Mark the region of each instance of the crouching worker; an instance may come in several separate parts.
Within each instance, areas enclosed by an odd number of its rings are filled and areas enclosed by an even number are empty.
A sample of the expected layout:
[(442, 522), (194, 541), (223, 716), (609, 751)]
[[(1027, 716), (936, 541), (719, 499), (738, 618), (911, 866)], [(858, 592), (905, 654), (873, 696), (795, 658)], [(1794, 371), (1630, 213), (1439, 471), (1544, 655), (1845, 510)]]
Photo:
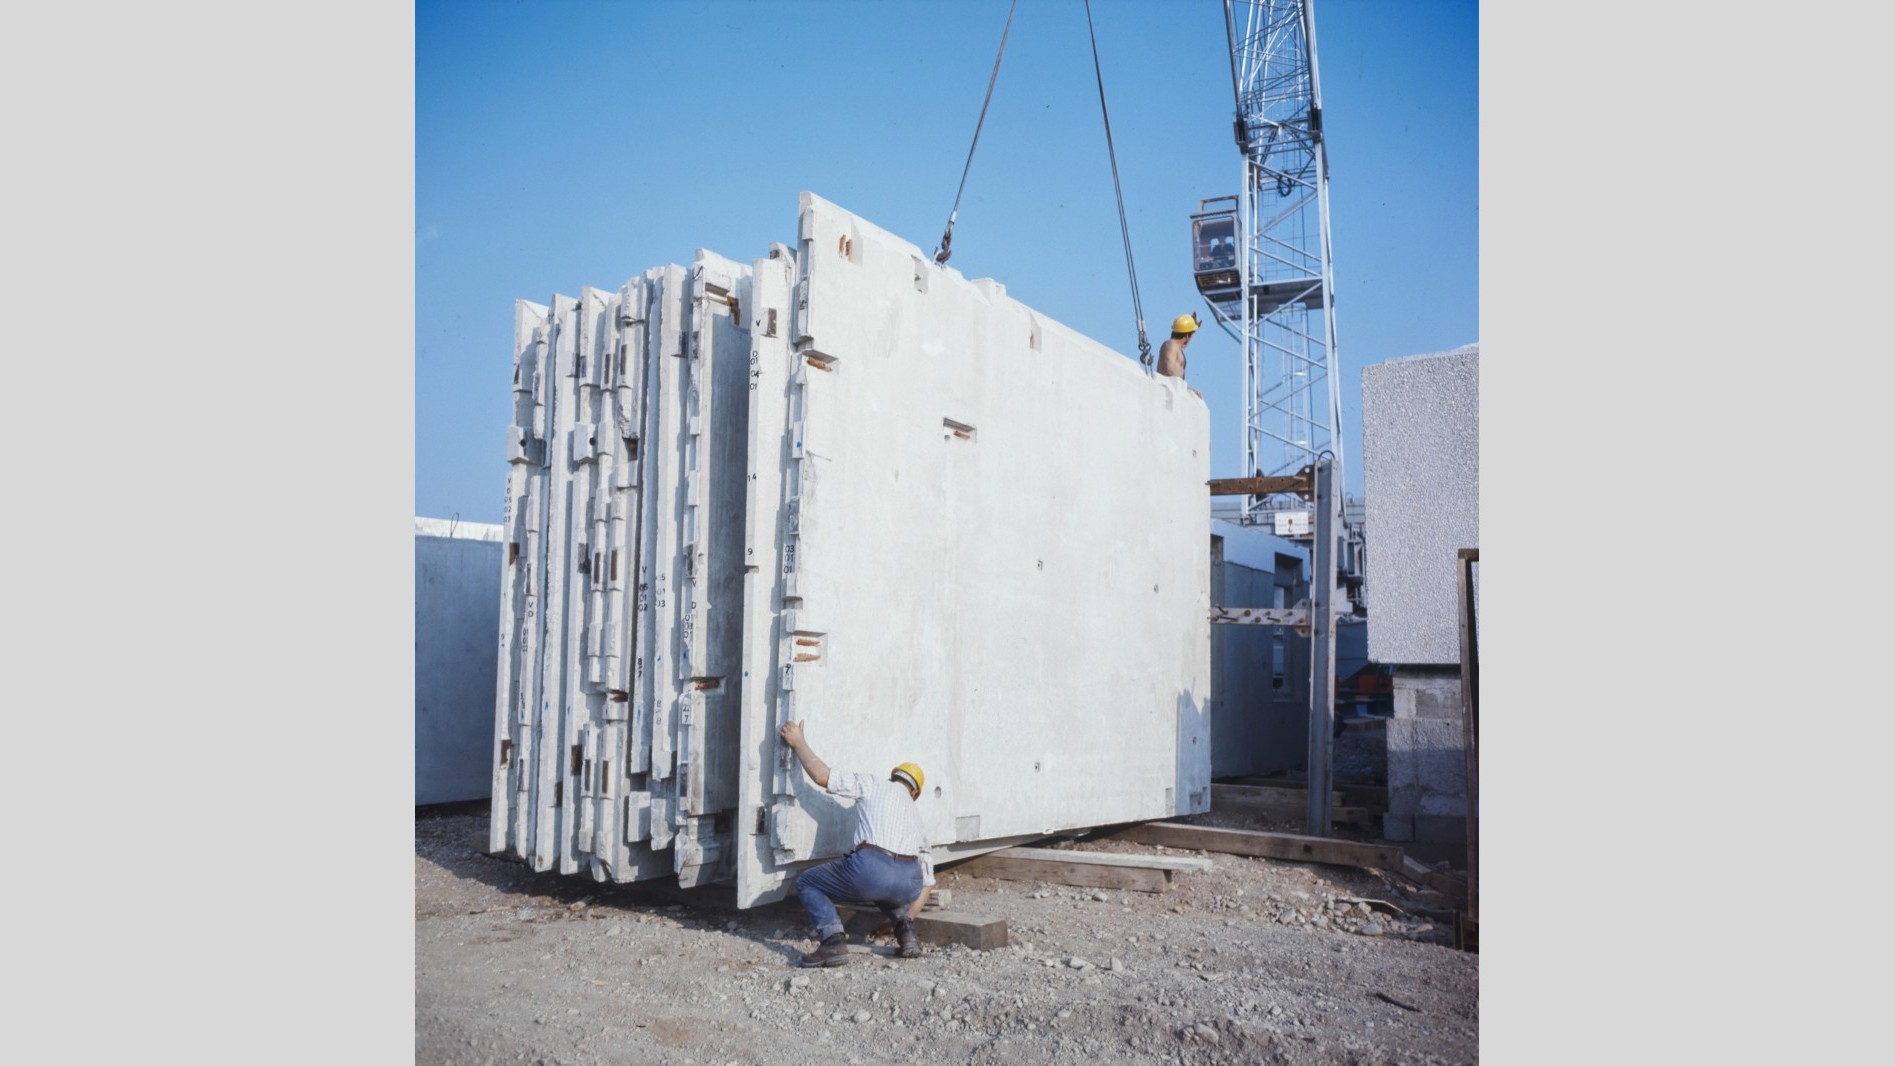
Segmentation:
[(801, 966), (837, 966), (848, 962), (847, 942), (836, 906), (877, 909), (892, 922), (902, 958), (918, 956), (922, 951), (913, 925), (935, 883), (930, 851), (916, 806), (925, 776), (915, 763), (900, 763), (884, 781), (863, 773), (831, 770), (808, 746), (801, 723), (792, 720), (781, 727), (779, 737), (793, 750), (809, 778), (832, 796), (854, 801), (853, 849), (843, 857), (802, 871), (795, 887), (820, 946), (802, 956)]

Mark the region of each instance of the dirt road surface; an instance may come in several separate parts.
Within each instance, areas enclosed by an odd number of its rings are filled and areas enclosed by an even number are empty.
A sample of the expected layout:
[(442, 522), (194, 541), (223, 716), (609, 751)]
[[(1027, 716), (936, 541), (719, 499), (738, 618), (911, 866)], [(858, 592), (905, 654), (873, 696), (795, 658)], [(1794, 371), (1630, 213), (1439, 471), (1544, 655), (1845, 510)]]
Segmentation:
[[(416, 811), (415, 1059), (418, 1063), (705, 1064), (1152, 1063), (1467, 1064), (1478, 1060), (1478, 955), (1453, 947), (1451, 904), (1392, 873), (1158, 848), (1107, 839), (1059, 842), (1082, 850), (1203, 855), (1214, 868), (1178, 874), (1171, 891), (1152, 893), (973, 877), (950, 867), (938, 875), (955, 911), (1005, 917), (1010, 946), (989, 951), (933, 946), (920, 959), (895, 959), (889, 941), (870, 942), (845, 967), (805, 970), (795, 960), (813, 945), (795, 901), (738, 911), (728, 890), (599, 885), (588, 878), (533, 873), (520, 863), (486, 856), (487, 816), (482, 805)], [(1199, 816), (1202, 824), (1257, 826)]]

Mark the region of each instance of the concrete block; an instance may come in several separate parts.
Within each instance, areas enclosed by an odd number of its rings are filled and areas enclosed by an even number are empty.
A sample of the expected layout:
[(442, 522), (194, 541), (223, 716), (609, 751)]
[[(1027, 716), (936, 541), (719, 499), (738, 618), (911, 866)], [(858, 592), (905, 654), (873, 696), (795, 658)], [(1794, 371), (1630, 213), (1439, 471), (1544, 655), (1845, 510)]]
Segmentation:
[(915, 920), (917, 937), (925, 943), (940, 946), (951, 944), (960, 944), (974, 950), (993, 950), (1009, 946), (1009, 933), (1006, 919), (963, 915), (945, 911), (936, 913), (925, 911)]
[[(944, 909), (925, 908), (915, 920), (916, 937), (925, 944), (940, 946), (959, 944), (975, 950), (991, 950), (1007, 946), (1010, 940), (1006, 918)], [(856, 911), (846, 908), (837, 908), (843, 919), (845, 932), (854, 940), (866, 939), (888, 924), (888, 919), (877, 910)]]
[(1398, 672), (1392, 680), (1393, 692), (1393, 714), (1396, 719), (1424, 718), (1460, 722), (1464, 717), (1459, 676), (1414, 676)]
[(1383, 839), (1393, 842), (1407, 842), (1415, 839), (1415, 830), (1414, 815), (1390, 811), (1383, 814)]
[(1456, 664), (1460, 660), (1457, 588), (1457, 550), (1479, 547), (1479, 365), (1477, 344), (1448, 352), (1395, 359), (1363, 368), (1362, 379), (1366, 520), (1370, 549), (1366, 591), (1373, 621), (1369, 628), (1369, 657), (1379, 663)]
[(1411, 718), (1389, 720), (1386, 728), (1389, 804), (1389, 812), (1403, 814), (1452, 814), (1464, 811), (1465, 774), (1460, 722), (1434, 719)]

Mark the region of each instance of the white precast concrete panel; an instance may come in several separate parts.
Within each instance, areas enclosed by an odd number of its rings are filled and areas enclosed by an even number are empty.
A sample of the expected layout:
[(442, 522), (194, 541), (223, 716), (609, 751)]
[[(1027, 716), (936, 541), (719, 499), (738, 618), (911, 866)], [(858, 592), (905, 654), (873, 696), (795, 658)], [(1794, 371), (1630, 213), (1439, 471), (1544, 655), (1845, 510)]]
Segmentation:
[(788, 871), (778, 866), (773, 855), (773, 827), (766, 813), (772, 802), (790, 792), (789, 773), (801, 773), (777, 738), (779, 693), (775, 655), (781, 638), (782, 554), (787, 518), (784, 473), (791, 460), (787, 429), (792, 292), (795, 282), (792, 252), (777, 244), (769, 257), (753, 262), (750, 315), (749, 399), (746, 422), (747, 463), (743, 589), (742, 674), (738, 817), (736, 821), (736, 874), (739, 906), (746, 907), (781, 896)]
[(562, 761), (560, 871), (570, 875), (591, 858), (597, 826), (595, 784), (600, 755), (598, 730), (604, 719), (604, 693), (598, 682), (603, 601), (601, 584), (600, 536), (603, 532), (601, 469), (604, 460), (599, 432), (603, 410), (602, 376), (604, 333), (610, 313), (608, 293), (584, 286), (573, 310), (576, 333), (572, 383), (574, 422), (569, 432), (568, 463), (552, 474), (564, 487), (572, 552), (568, 564), (566, 618), (568, 658), (560, 692), (567, 758)]
[[(936, 267), (915, 247), (806, 192), (800, 218), (798, 359), (792, 371), (793, 476), (794, 589), (784, 628), (807, 645), (788, 643), (778, 653), (813, 745), (833, 767), (882, 773), (902, 759), (917, 760), (930, 776), (921, 811), (932, 841), (980, 840), (1208, 809), (1208, 411), (1176, 380), (1149, 377), (1130, 360), (1008, 299), (999, 285)], [(802, 859), (839, 853), (848, 846), (846, 812), (798, 776), (795, 799), (822, 827)]]
[[(635, 415), (639, 429), (637, 451), (639, 528), (634, 599), (634, 649), (631, 681), (633, 772), (648, 776), (652, 768), (654, 697), (652, 666), (657, 650), (654, 631), (654, 594), (658, 573), (657, 532), (660, 521), (654, 487), (658, 476), (657, 446), (660, 413), (659, 391), (661, 325), (658, 321), (663, 272), (655, 267), (638, 280), (637, 319), (638, 358), (642, 376), (639, 409)], [(635, 841), (649, 837), (649, 795), (647, 790), (644, 811), (645, 834), (629, 838)]]
[(522, 859), (530, 859), (534, 820), (533, 796), (537, 785), (538, 768), (536, 723), (544, 655), (543, 609), (546, 597), (546, 462), (550, 453), (553, 413), (551, 367), (554, 326), (551, 306), (544, 306), (531, 348), (526, 352), (533, 388), (530, 424), (522, 439), (529, 454), (523, 492), (516, 504), (516, 519), (522, 545), (519, 560), (524, 601), (517, 632), (520, 645), (519, 682), (514, 695), (513, 727), (518, 736), (514, 749), (517, 787), (511, 799), (513, 855)]
[(629, 782), (625, 808), (625, 834), (632, 864), (618, 874), (621, 880), (639, 879), (672, 873), (671, 861), (654, 842), (655, 835), (668, 840), (668, 824), (656, 835), (653, 782), (657, 676), (654, 666), (663, 647), (657, 639), (657, 589), (672, 555), (658, 553), (665, 516), (657, 489), (660, 479), (660, 439), (666, 423), (661, 377), (669, 371), (665, 354), (664, 297), (665, 278), (677, 267), (652, 268), (634, 281), (638, 294), (632, 308), (640, 382), (638, 410), (626, 422), (637, 427), (636, 460), (639, 517), (632, 685), (631, 771), (638, 776)]
[(748, 323), (738, 315), (749, 294), (748, 268), (700, 248), (692, 267), (692, 330), (687, 352), (686, 542), (684, 581), (678, 601), (682, 653), (677, 670), (680, 714), (679, 770), (681, 829), (672, 849), (681, 886), (727, 879), (732, 870), (730, 811), (735, 806), (742, 621), (742, 563), (747, 387)]
[(557, 326), (555, 307), (543, 307), (529, 354), (533, 387), (530, 437), (525, 438), (527, 454), (525, 490), (521, 498), (519, 525), (524, 543), (521, 554), (525, 599), (520, 628), (520, 681), (514, 727), (518, 737), (514, 753), (517, 787), (510, 797), (510, 854), (531, 862), (539, 817), (536, 799), (540, 793), (541, 751), (545, 740), (541, 726), (542, 690), (548, 675), (546, 619), (551, 550), (548, 466), (554, 447), (558, 389), (555, 349)]
[(563, 784), (568, 746), (564, 682), (571, 653), (566, 624), (572, 537), (569, 491), (562, 472), (569, 466), (576, 409), (572, 382), (577, 356), (576, 300), (556, 294), (551, 301), (552, 336), (548, 378), (552, 412), (551, 434), (548, 440), (548, 475), (545, 482), (546, 507), (544, 585), (541, 671), (534, 725), (536, 766), (530, 863), (536, 871), (546, 871), (561, 863)]
[(648, 402), (657, 412), (651, 446), (654, 462), (646, 498), (647, 513), (654, 517), (650, 548), (652, 583), (649, 617), (652, 653), (647, 678), (651, 711), (650, 839), (653, 849), (668, 849), (676, 828), (676, 739), (679, 722), (676, 677), (680, 638), (677, 623), (677, 598), (682, 585), (684, 561), (682, 528), (685, 485), (682, 468), (688, 427), (685, 420), (686, 379), (684, 346), (689, 327), (689, 279), (683, 267), (673, 265), (662, 268), (653, 307), (656, 377)]
[(620, 468), (626, 457), (618, 432), (621, 300), (618, 293), (601, 293), (602, 311), (597, 342), (599, 401), (594, 433), (598, 453), (593, 502), (593, 533), (591, 543), (592, 623), (588, 635), (588, 688), (595, 749), (587, 753), (586, 773), (590, 806), (594, 815), (588, 870), (596, 881), (609, 881), (620, 864), (623, 760), (624, 683), (618, 679), (623, 641), (622, 585), (619, 573), (625, 518)]
[(548, 311), (544, 306), (516, 300), (513, 395), (514, 411), (508, 442), (508, 470), (503, 509), (504, 549), (495, 705), (493, 780), (491, 796), (489, 851), (524, 857), (522, 807), (516, 798), (527, 781), (522, 771), (530, 740), (530, 729), (522, 728), (521, 719), (529, 704), (523, 690), (526, 660), (532, 644), (525, 627), (531, 591), (527, 580), (533, 568), (527, 535), (530, 485), (538, 465), (532, 457), (537, 432), (535, 391), (538, 374), (538, 346)]
[(600, 438), (608, 447), (611, 465), (604, 650), (604, 681), (607, 699), (601, 776), (598, 853), (591, 872), (596, 880), (626, 881), (634, 877), (635, 809), (632, 766), (637, 754), (630, 673), (636, 657), (633, 626), (637, 577), (640, 478), (637, 443), (642, 434), (644, 312), (642, 279), (633, 278), (614, 297), (606, 378), (609, 416), (601, 422)]
[[(736, 667), (741, 635), (743, 474), (747, 400), (743, 377), (747, 352), (746, 326), (734, 317), (748, 290), (747, 268), (700, 249), (693, 264), (693, 330), (686, 363), (689, 371), (685, 572), (679, 602), (682, 650), (676, 673), (686, 733), (679, 752), (686, 811), (694, 815), (727, 810), (734, 804), (734, 781), (727, 778), (728, 765), (713, 764), (736, 746), (735, 732), (722, 736), (725, 718), (714, 709), (726, 692), (736, 689)], [(686, 760), (700, 772), (683, 773)]]
[(626, 703), (613, 697), (624, 686), (614, 674), (621, 661), (616, 651), (621, 639), (618, 603), (621, 589), (617, 574), (622, 533), (622, 502), (618, 489), (620, 465), (624, 459), (623, 444), (617, 433), (617, 385), (620, 305), (617, 293), (598, 293), (601, 309), (598, 331), (597, 416), (593, 431), (598, 452), (594, 482), (589, 614), (587, 692), (596, 750), (587, 757), (586, 778), (594, 820), (589, 868), (595, 880), (607, 880), (617, 862), (617, 848), (622, 836), (619, 824), (622, 768), (622, 726)]

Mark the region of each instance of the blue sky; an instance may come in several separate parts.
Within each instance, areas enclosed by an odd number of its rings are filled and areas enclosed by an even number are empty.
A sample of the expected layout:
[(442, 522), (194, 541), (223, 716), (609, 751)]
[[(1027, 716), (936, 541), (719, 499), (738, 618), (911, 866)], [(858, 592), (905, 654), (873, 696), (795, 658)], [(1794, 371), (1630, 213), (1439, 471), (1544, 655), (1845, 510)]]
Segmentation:
[[(503, 498), (514, 301), (616, 286), (648, 266), (688, 261), (699, 246), (744, 261), (795, 237), (797, 194), (805, 188), (926, 249), (936, 246), (956, 190), (1008, 8), (1006, 0), (639, 3), (422, 1), (415, 24), (415, 514), (498, 522)], [(1349, 491), (1361, 492), (1360, 372), (1366, 364), (1478, 342), (1478, 5), (1470, 0), (1319, 0), (1315, 12), (1331, 176), (1331, 212)], [(1133, 358), (1136, 333), (1082, 2), (1021, 0), (960, 210), (951, 265), (970, 277), (995, 277), (1016, 298)], [(1188, 218), (1204, 199), (1237, 192), (1241, 159), (1232, 141), (1229, 63), (1220, 3), (1094, 0), (1093, 11), (1148, 336), (1155, 348), (1175, 314), (1205, 310), (1188, 273)], [(1241, 347), (1212, 327), (1191, 346), (1189, 377), (1211, 408), (1214, 477), (1240, 474)]]

